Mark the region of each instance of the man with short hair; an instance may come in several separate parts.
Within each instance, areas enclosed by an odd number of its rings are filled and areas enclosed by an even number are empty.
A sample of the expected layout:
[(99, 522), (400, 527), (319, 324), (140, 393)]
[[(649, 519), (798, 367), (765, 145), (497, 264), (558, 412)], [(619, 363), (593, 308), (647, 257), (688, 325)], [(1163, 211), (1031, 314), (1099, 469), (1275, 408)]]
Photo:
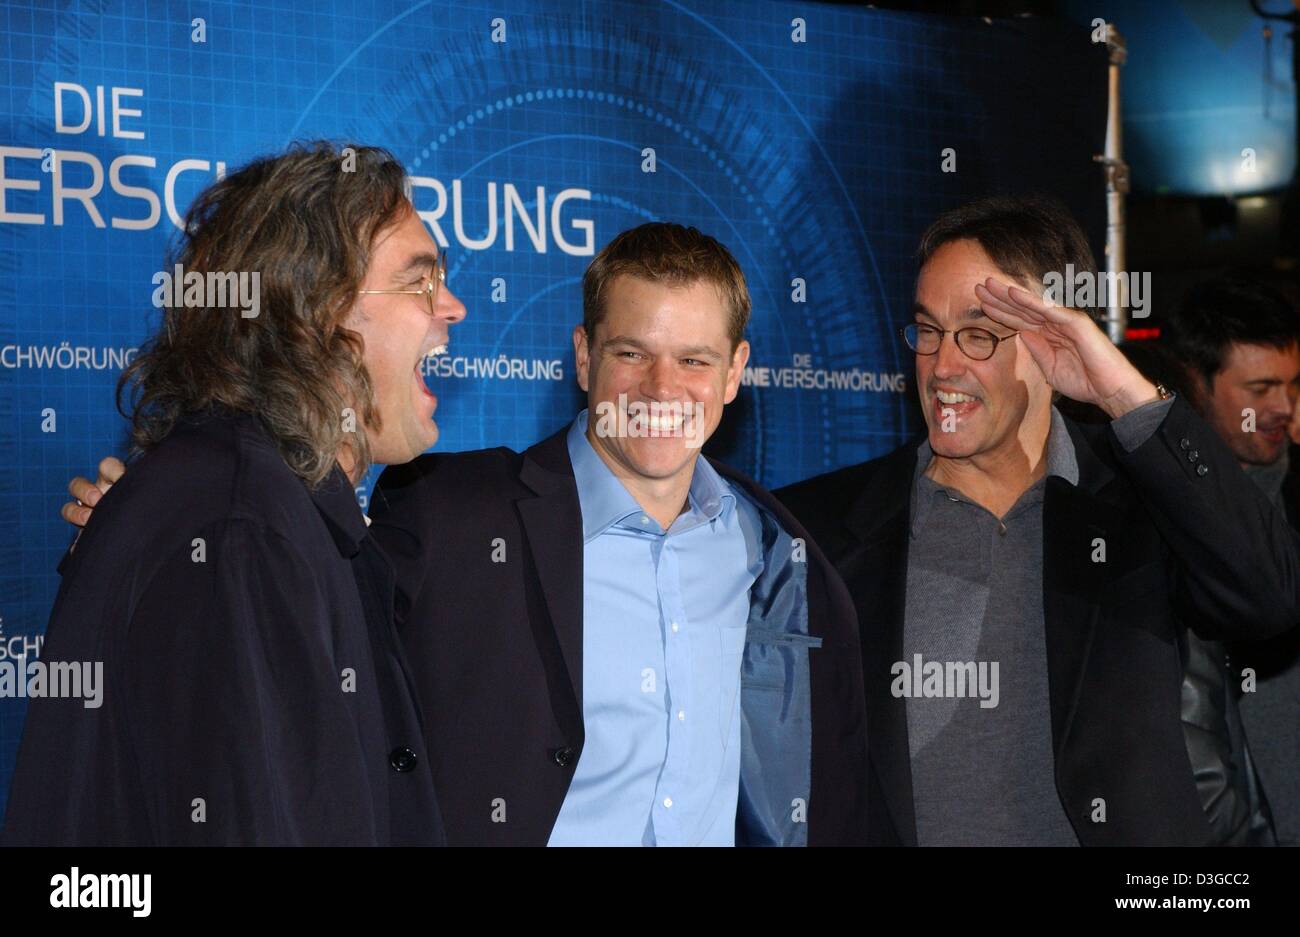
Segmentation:
[(1262, 473), (1272, 480), (1258, 479), (1275, 501), (1287, 468), (1288, 429), (1300, 383), (1300, 315), (1280, 293), (1265, 284), (1237, 275), (1209, 279), (1192, 287), (1164, 321), (1160, 341), (1182, 362), (1191, 380), (1191, 401), (1232, 451), (1249, 476)]
[[(464, 319), (465, 306), (440, 282), (446, 263), (404, 194), (405, 171), (388, 152), (364, 146), (341, 150), (323, 142), (255, 161), (204, 190), (189, 212), (178, 263), (186, 273), (187, 307), (168, 306), (162, 326), (125, 372), (134, 442), (143, 453), (125, 478), (104, 495), (85, 493), (95, 516), (60, 567), (63, 578), (38, 666), (81, 661), (102, 663), (105, 691), (93, 709), (74, 697), (31, 700), (7, 806), (4, 842), (28, 845), (439, 845), (444, 835), (417, 701), (392, 624), (393, 569), (366, 524), (353, 490), (371, 462), (403, 463), (436, 442), (435, 401), (418, 374), (422, 360), (447, 342), (449, 326)], [(234, 273), (259, 277), (260, 301), (252, 318), (208, 295), (200, 308), (189, 303), (189, 278)]]
[[(1300, 315), (1281, 293), (1253, 278), (1238, 274), (1213, 278), (1193, 286), (1165, 319), (1161, 341), (1187, 369), (1192, 403), (1234, 453), (1244, 472), (1295, 527), (1300, 521), (1300, 506), (1287, 482), (1298, 467), (1289, 464), (1289, 431), (1300, 381)], [(1300, 845), (1300, 622), (1286, 634), (1269, 641), (1234, 646), (1233, 663), (1252, 672), (1239, 681), (1241, 716), (1272, 813), (1280, 845)]]
[(426, 456), (383, 474), (371, 503), (372, 528), (398, 560), (399, 622), (428, 712), (428, 737), (451, 844), (789, 845), (865, 842), (866, 750), (860, 663), (851, 600), (817, 548), (773, 496), (735, 471), (699, 453), (737, 393), (750, 348), (742, 336), (751, 308), (744, 277), (731, 253), (713, 238), (679, 224), (649, 223), (616, 236), (592, 261), (583, 279), (583, 323), (572, 332), (578, 380), (589, 406), (565, 429), (520, 454), (507, 449)]
[[(903, 332), (916, 355), (916, 384), (928, 431), (924, 441), (777, 492), (831, 558), (856, 601), (866, 669), (871, 766), (884, 791), (870, 803), (873, 840), (908, 844), (1202, 844), (1212, 839), (1180, 725), (1182, 635), (1188, 627), (1206, 638), (1261, 638), (1282, 632), (1297, 620), (1300, 584), (1296, 534), (1239, 470), (1231, 454), (1187, 404), (1144, 379), (1086, 314), (1042, 301), (1047, 274), (1096, 270), (1085, 236), (1061, 206), (1041, 199), (996, 197), (946, 212), (922, 236), (912, 322)], [(1063, 418), (1051, 404), (1055, 392), (1105, 410), (1110, 426), (1084, 426)]]

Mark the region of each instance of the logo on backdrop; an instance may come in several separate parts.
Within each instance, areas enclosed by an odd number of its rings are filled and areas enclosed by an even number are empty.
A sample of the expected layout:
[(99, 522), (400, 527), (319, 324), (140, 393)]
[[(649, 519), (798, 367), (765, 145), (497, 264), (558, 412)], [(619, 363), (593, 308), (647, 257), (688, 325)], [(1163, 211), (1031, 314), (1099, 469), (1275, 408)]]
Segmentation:
[[(167, 167), (158, 186), (158, 157), (140, 153), (117, 155), (106, 167), (98, 156), (72, 146), (0, 145), (0, 224), (62, 226), (69, 220), (87, 218), (93, 227), (135, 231), (154, 230), (164, 214), (178, 231), (184, 223), (177, 201), (178, 184), (184, 174), (202, 174), (202, 185), (224, 178), (228, 165), (222, 160), (182, 158)], [(408, 176), (412, 201), (442, 247), (450, 246), (449, 234), (463, 248), (482, 252), (501, 244), (507, 252), (529, 248), (541, 255), (554, 248), (573, 256), (593, 256), (596, 242), (595, 221), (582, 212), (593, 193), (583, 188), (519, 187), (510, 182), (486, 181), (486, 227), (469, 231), (463, 180), (453, 178), (449, 187), (433, 176)], [(95, 85), (91, 88), (69, 80), (53, 82), (53, 130), (63, 143), (74, 144), (88, 135), (116, 140), (144, 141), (145, 94), (142, 88)]]

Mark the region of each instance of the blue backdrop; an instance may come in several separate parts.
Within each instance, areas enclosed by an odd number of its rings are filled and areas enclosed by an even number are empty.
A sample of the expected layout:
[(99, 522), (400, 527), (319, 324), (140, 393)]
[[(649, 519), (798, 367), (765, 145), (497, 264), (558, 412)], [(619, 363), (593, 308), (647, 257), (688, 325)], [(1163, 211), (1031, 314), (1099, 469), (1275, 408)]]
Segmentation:
[[(69, 477), (90, 472), (100, 456), (125, 451), (124, 424), (113, 408), (113, 389), (123, 363), (157, 321), (151, 281), (193, 195), (223, 171), (298, 139), (321, 137), (387, 146), (409, 167), (414, 203), (451, 255), (450, 283), (471, 310), (435, 380), (444, 450), (527, 445), (562, 426), (579, 408), (569, 335), (580, 316), (580, 277), (592, 254), (620, 230), (657, 218), (693, 224), (725, 242), (741, 261), (753, 294), (752, 357), (743, 392), (708, 449), (773, 487), (886, 452), (915, 430), (909, 361), (895, 331), (908, 317), (916, 237), (939, 210), (988, 191), (1053, 191), (1078, 212), (1099, 248), (1105, 210), (1098, 154), (1104, 137), (1106, 56), (1084, 29), (1036, 23), (922, 17), (794, 3), (662, 2), (324, 2), (268, 9), (253, 3), (17, 3), (0, 7), (0, 557), (0, 655), (36, 654), (58, 585), (56, 566), (71, 536), (57, 515)], [(0, 806), (6, 796), (26, 701), (0, 698)], [(498, 277), (506, 301), (492, 301)]]

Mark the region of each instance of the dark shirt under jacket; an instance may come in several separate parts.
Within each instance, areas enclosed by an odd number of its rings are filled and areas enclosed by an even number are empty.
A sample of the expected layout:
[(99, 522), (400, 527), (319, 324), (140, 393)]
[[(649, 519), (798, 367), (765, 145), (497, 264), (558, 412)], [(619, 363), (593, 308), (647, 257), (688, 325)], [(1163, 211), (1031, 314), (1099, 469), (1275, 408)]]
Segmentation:
[(442, 844), (443, 834), (417, 706), (392, 625), (392, 567), (368, 533), (352, 487), (339, 468), (313, 493), (290, 471), (257, 418), (222, 414), (190, 418), (132, 468), (99, 504), (79, 543), (62, 565), (63, 581), (48, 627), (42, 661), (104, 661), (103, 698), (100, 708), (85, 708), (79, 699), (35, 699), (31, 702), (8, 804), (4, 839), (8, 844), (377, 844)]

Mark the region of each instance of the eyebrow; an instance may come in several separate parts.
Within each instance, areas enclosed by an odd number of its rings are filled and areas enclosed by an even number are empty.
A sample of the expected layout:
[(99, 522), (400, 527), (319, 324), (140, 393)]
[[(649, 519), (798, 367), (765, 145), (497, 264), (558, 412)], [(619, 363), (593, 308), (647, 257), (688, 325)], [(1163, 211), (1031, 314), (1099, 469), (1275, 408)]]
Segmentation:
[(411, 256), (403, 266), (394, 272), (393, 278), (398, 279), (422, 270), (429, 270), (437, 263), (438, 255), (430, 252), (423, 252)]
[[(968, 321), (973, 319), (988, 318), (980, 306), (974, 304), (962, 314), (961, 318)], [(913, 316), (924, 316), (936, 322), (938, 321), (938, 317), (933, 314), (922, 303), (914, 303), (912, 308)]]
[[(697, 345), (677, 350), (674, 354), (679, 357), (706, 357), (718, 361), (723, 359), (723, 355), (708, 346)], [(620, 345), (629, 346), (648, 353), (649, 349), (641, 341), (629, 336), (616, 336), (605, 340), (603, 345)]]

